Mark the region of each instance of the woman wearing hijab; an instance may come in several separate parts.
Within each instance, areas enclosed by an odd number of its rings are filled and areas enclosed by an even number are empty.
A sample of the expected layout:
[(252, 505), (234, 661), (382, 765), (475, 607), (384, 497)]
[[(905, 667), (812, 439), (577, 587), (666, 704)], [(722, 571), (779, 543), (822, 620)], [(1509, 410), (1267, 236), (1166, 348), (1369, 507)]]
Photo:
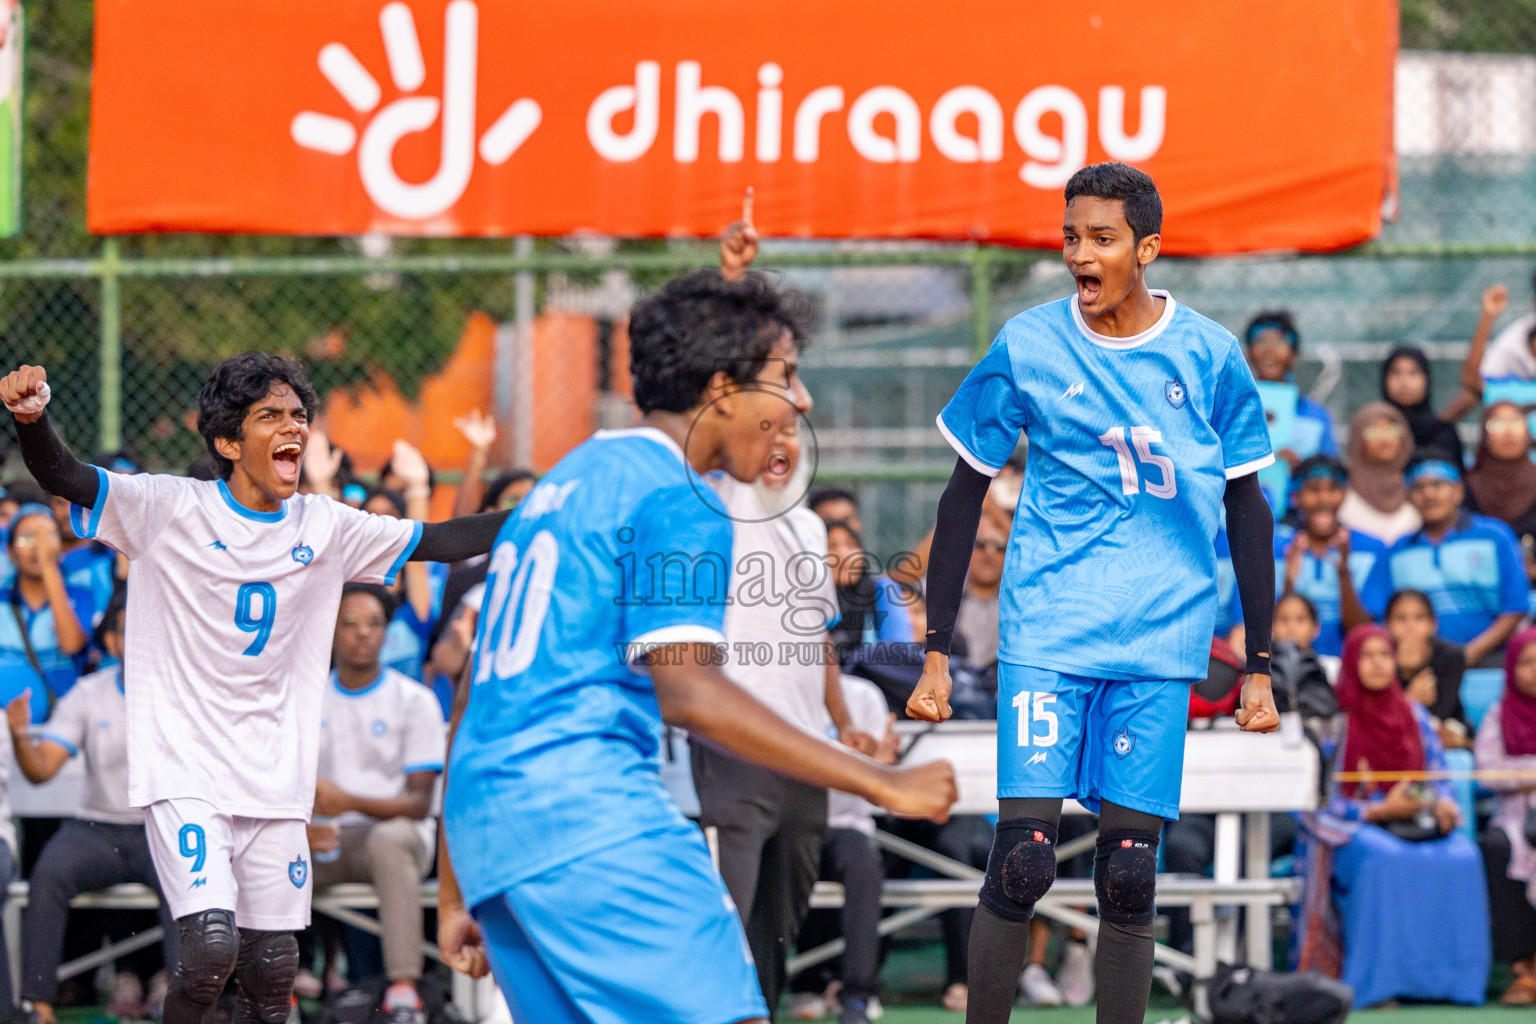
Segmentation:
[(1376, 538), (1388, 545), (1418, 529), (1422, 519), (1410, 503), (1403, 473), (1415, 449), (1407, 418), (1387, 402), (1372, 402), (1362, 407), (1351, 419), (1348, 453), (1349, 472), (1346, 495), (1338, 513), (1338, 520), (1346, 527)]
[(1526, 778), (1485, 779), (1481, 784), (1497, 794), (1497, 808), (1480, 840), (1486, 865), (1495, 961), (1509, 964), (1515, 980), (1500, 999), (1504, 1005), (1525, 1006), (1536, 1005), (1536, 853), (1526, 821), (1536, 825), (1536, 628), (1528, 628), (1514, 635), (1505, 652), (1505, 684), (1502, 698), (1488, 709), (1475, 746), (1477, 768), (1486, 771), (1530, 773)]
[[(1357, 1008), (1401, 998), (1482, 1004), (1490, 961), (1487, 901), (1480, 856), (1472, 840), (1456, 829), (1461, 817), (1448, 782), (1405, 781), (1348, 781), (1336, 786), (1326, 812), (1348, 835), (1333, 851), (1332, 892), (1341, 917), (1344, 949), (1342, 980), (1354, 988)], [(1445, 769), (1444, 751), (1427, 711), (1407, 698), (1398, 683), (1395, 654), (1390, 634), (1381, 626), (1367, 625), (1354, 628), (1346, 639), (1337, 694), (1346, 722), (1335, 770), (1343, 772), (1425, 772)], [(1434, 928), (1424, 927), (1432, 914)]]
[(1536, 536), (1536, 465), (1530, 458), (1532, 441), (1526, 414), (1512, 402), (1500, 401), (1492, 404), (1483, 412), (1481, 436), (1472, 468), (1466, 475), (1467, 493), (1465, 504), (1468, 510), (1501, 520), (1512, 527), (1520, 538)]
[[(1419, 450), (1434, 449), (1458, 466), (1464, 465), (1464, 450), (1455, 426), (1456, 421), (1476, 406), (1481, 392), (1480, 379), (1469, 389), (1465, 380), (1455, 397), (1437, 414), (1430, 405), (1432, 383), (1430, 363), (1423, 351), (1415, 346), (1399, 346), (1391, 351), (1383, 364), (1381, 389), (1383, 398), (1402, 413), (1408, 421), (1415, 445)], [(1473, 372), (1476, 377), (1476, 363), (1472, 363)]]

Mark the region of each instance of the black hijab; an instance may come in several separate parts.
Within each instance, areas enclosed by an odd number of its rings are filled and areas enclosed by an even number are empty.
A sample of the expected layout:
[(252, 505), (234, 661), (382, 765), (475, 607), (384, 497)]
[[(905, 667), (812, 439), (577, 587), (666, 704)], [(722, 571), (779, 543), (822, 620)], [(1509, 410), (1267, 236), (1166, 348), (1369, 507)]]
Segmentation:
[[(1391, 351), (1382, 365), (1381, 391), (1383, 399), (1403, 413), (1409, 424), (1416, 450), (1421, 453), (1428, 449), (1437, 449), (1459, 469), (1465, 464), (1463, 446), (1454, 424), (1441, 420), (1431, 406), (1432, 380), (1429, 360), (1422, 350), (1413, 346), (1399, 346)], [(1393, 401), (1387, 393), (1386, 378), (1393, 363), (1400, 358), (1408, 358), (1418, 366), (1424, 375), (1426, 383), (1424, 395), (1419, 402), (1412, 405), (1400, 405)]]

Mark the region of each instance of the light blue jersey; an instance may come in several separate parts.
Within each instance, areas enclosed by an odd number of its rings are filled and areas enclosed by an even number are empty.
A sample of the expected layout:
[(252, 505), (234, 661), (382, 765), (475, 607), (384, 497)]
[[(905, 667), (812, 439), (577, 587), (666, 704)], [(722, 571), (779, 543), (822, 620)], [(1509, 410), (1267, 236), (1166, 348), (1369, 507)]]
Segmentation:
[(635, 652), (647, 646), (699, 642), (721, 644), (733, 530), (711, 488), (687, 467), (676, 444), (655, 428), (600, 432), (557, 463), (508, 519), (493, 548), (479, 627), (471, 697), (451, 751), (444, 819), (459, 882), (470, 908), (568, 862), (684, 822), (659, 776), (657, 755), (662, 721), (650, 680), (632, 666)]
[(1221, 326), (1154, 290), (1165, 304), (1157, 324), (1133, 338), (1112, 338), (1093, 333), (1082, 320), (1074, 297), (1035, 307), (1012, 318), (939, 416), (939, 427), (951, 444), (978, 471), (995, 476), (1024, 432), (1030, 446), (1025, 482), (1009, 542), (1001, 593), (1000, 660), (1102, 679), (1196, 680), (1205, 677), (1217, 614), (1215, 538), (1227, 479), (1255, 472), (1273, 461), (1263, 407), (1238, 341)]
[[(1341, 655), (1344, 635), (1339, 575), (1335, 550), (1330, 546), (1326, 558), (1318, 559), (1308, 547), (1302, 558), (1302, 563), (1294, 588), (1295, 592), (1308, 599), (1316, 610), (1320, 633), (1313, 647), (1318, 654), (1337, 657)], [(1363, 608), (1384, 608), (1391, 591), (1384, 589), (1387, 580), (1371, 573), (1377, 562), (1385, 556), (1388, 547), (1376, 537), (1350, 530), (1349, 577)], [(1277, 598), (1283, 593), (1287, 553), (1298, 533), (1292, 526), (1276, 526), (1274, 541), (1276, 569)]]

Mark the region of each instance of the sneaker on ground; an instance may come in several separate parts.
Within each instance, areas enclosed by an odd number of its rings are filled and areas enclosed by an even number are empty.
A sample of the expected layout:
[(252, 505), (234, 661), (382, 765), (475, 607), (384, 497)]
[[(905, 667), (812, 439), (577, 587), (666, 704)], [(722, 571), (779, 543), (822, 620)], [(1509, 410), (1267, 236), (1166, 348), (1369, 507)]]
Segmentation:
[(827, 1001), (820, 995), (813, 993), (793, 993), (789, 996), (787, 1006), (787, 1016), (793, 1020), (818, 1020), (827, 1015)]
[(113, 984), (113, 995), (105, 1009), (106, 1015), (128, 1020), (137, 1019), (144, 1000), (144, 996), (142, 984), (136, 975), (128, 971), (121, 971), (116, 974)]
[(389, 985), (383, 996), (382, 1005), (390, 1024), (426, 1024), (426, 1015), (418, 992), (414, 985), (403, 983)]
[(855, 997), (842, 1000), (838, 1016), (838, 1024), (869, 1024), (868, 1003), (865, 999)]
[(1069, 941), (1066, 945), (1061, 966), (1058, 971), (1056, 982), (1068, 1006), (1079, 1007), (1086, 1005), (1094, 996), (1095, 983), (1091, 960), (1086, 942)]
[(967, 1012), (968, 1002), (968, 986), (962, 982), (953, 982), (945, 989), (941, 1000), (941, 1004), (944, 1010), (959, 1013)]
[(884, 1014), (883, 1005), (878, 996), (873, 996), (868, 999), (866, 1009), (866, 1015), (870, 1021), (875, 1021), (880, 1019)]
[(1063, 1005), (1065, 999), (1060, 989), (1051, 978), (1043, 966), (1038, 964), (1028, 964), (1021, 975), (1021, 984), (1023, 995), (1027, 1005), (1041, 1007), (1057, 1007)]
[(146, 1019), (159, 1020), (163, 1018), (164, 1006), (168, 985), (168, 976), (166, 970), (161, 970), (152, 975), (149, 982), (142, 1009), (142, 1014)]

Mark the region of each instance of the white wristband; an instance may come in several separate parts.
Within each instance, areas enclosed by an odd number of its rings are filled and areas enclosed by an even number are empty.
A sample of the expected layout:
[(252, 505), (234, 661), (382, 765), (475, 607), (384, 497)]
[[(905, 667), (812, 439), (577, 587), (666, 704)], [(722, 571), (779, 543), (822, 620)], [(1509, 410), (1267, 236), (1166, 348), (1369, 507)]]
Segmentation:
[(36, 392), (26, 396), (16, 403), (5, 403), (7, 410), (14, 414), (32, 415), (41, 413), (50, 400), (51, 392), (48, 384), (44, 382), (39, 385)]

